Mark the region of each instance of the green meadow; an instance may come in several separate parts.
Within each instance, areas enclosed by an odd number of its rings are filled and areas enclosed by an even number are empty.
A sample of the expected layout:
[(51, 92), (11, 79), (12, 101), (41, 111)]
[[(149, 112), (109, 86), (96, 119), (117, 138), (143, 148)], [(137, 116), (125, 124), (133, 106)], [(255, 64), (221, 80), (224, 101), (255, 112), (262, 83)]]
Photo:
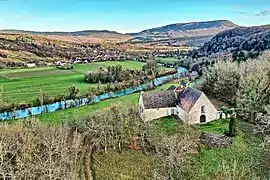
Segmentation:
[(76, 85), (80, 89), (81, 93), (86, 92), (89, 87), (96, 87), (98, 84), (91, 84), (84, 82), (84, 74), (88, 71), (92, 71), (97, 69), (100, 67), (104, 67), (118, 64), (123, 66), (123, 68), (134, 69), (141, 69), (143, 63), (134, 61), (106, 61), (102, 62), (97, 62), (89, 64), (78, 64), (74, 65), (74, 69), (70, 70), (61, 70), (54, 67), (46, 67), (26, 69), (8, 69), (0, 70), (0, 83), (4, 90), (4, 98), (8, 99), (13, 102), (17, 102), (22, 101), (28, 102), (35, 99), (38, 95), (40, 90), (41, 89), (48, 94), (53, 96), (66, 93), (68, 87), (72, 85)]

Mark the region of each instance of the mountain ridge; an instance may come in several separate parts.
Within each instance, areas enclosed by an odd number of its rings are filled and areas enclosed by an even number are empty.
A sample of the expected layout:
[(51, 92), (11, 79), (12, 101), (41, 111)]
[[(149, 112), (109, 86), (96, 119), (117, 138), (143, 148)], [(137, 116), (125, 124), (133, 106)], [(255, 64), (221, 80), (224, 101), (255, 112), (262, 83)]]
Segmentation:
[[(142, 31), (138, 33), (130, 33), (130, 35), (134, 35), (136, 34), (154, 32), (152, 31), (159, 32), (165, 32), (173, 29), (179, 31), (181, 30), (182, 31), (192, 30), (205, 28), (214, 27), (222, 27), (223, 25), (228, 26), (235, 27), (239, 26), (237, 25), (232, 22), (228, 20), (215, 20), (211, 21), (198, 21), (182, 23), (178, 23), (170, 24), (158, 27), (145, 30)], [(197, 25), (197, 29), (196, 27)]]
[(216, 20), (214, 21), (205, 21), (197, 22), (179, 23), (171, 24), (154, 28), (144, 30), (140, 32), (136, 33), (126, 33), (126, 34), (108, 30), (86, 30), (66, 32), (64, 31), (32, 31), (24, 30), (8, 29), (0, 30), (0, 33), (29, 34), (37, 35), (50, 36), (54, 38), (64, 39), (68, 39), (72, 41), (77, 41), (78, 37), (80, 42), (84, 40), (84, 39), (88, 39), (87, 42), (92, 40), (94, 42), (108, 41), (119, 42), (125, 42), (123, 41), (132, 42), (140, 42), (155, 41), (159, 42), (161, 40), (163, 44), (168, 45), (189, 45), (189, 41), (180, 39), (192, 39), (195, 45), (204, 43), (205, 42), (218, 33), (224, 30), (231, 29), (239, 26), (227, 20)]
[(105, 30), (89, 30), (71, 31), (36, 31), (26, 30), (8, 29), (2, 29), (4, 30), (0, 30), (1, 33), (10, 33), (27, 34), (33, 34), (38, 35), (36, 34), (45, 35), (64, 35), (79, 36), (83, 36), (92, 35), (94, 33), (107, 33), (118, 34), (122, 34), (115, 31)]
[[(138, 33), (132, 33), (128, 35), (130, 35), (134, 37), (135, 38), (129, 39), (129, 41), (134, 42), (155, 41), (166, 40), (166, 44), (171, 45), (193, 45), (197, 46), (200, 45), (209, 40), (214, 36), (220, 32), (226, 30), (235, 28), (239, 26), (228, 20), (216, 20), (212, 21), (191, 22), (185, 23), (177, 23), (144, 30)], [(184, 41), (178, 40), (174, 40), (178, 38), (190, 38), (193, 40), (191, 41)], [(205, 38), (200, 38), (202, 37), (207, 37)]]

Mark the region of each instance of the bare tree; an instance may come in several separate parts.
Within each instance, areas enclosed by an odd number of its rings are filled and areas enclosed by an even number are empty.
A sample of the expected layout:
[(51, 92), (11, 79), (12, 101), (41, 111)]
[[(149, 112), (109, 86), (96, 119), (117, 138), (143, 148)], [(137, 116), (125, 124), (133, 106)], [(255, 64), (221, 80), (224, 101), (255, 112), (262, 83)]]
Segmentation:
[(257, 124), (256, 119), (258, 113), (265, 113), (265, 105), (269, 104), (270, 92), (270, 63), (267, 57), (267, 53), (255, 61), (249, 61), (244, 64), (240, 64), (240, 75), (241, 73), (240, 82), (240, 86), (237, 92), (237, 106), (239, 115), (244, 119)]

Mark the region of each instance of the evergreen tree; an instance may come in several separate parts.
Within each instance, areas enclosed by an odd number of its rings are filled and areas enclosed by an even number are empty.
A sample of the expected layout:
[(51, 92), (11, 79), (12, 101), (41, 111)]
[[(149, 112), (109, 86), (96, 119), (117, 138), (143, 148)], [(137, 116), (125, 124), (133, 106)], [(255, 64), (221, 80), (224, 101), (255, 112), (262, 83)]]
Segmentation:
[(232, 115), (230, 118), (229, 129), (228, 136), (233, 137), (237, 135), (238, 123), (237, 119), (235, 115)]

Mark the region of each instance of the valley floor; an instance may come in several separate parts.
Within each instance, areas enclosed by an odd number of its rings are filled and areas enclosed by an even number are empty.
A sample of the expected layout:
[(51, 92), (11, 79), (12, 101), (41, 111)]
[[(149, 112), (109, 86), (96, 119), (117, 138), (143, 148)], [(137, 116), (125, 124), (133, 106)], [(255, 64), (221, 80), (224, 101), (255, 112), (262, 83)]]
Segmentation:
[[(45, 93), (48, 93), (50, 95), (58, 95), (67, 93), (67, 88), (72, 85), (76, 85), (80, 89), (81, 93), (85, 93), (89, 87), (97, 87), (97, 84), (91, 84), (84, 82), (84, 75), (86, 72), (95, 70), (100, 67), (104, 67), (119, 64), (123, 66), (123, 68), (130, 69), (141, 69), (143, 63), (134, 61), (105, 61), (103, 62), (99, 62), (88, 64), (78, 64), (74, 65), (74, 69), (70, 70), (61, 70), (54, 67), (46, 67), (26, 69), (13, 69), (0, 70), (0, 83), (4, 90), (4, 98), (17, 102), (21, 101), (28, 102), (37, 98), (37, 97), (41, 88)], [(103, 86), (102, 84), (99, 86)]]

